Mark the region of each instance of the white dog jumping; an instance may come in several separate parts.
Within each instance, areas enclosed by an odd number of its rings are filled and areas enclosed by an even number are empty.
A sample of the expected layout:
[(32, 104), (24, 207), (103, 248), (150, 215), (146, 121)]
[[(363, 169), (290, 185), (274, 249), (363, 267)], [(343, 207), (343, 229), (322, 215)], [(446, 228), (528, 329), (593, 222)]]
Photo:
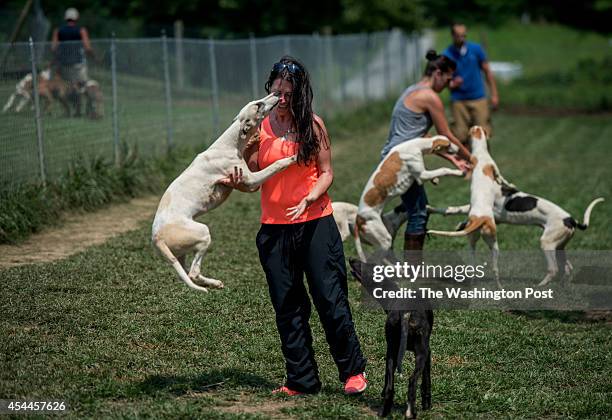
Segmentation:
[(402, 143), (392, 148), (386, 157), (379, 164), (369, 179), (361, 196), (353, 232), (357, 250), (360, 259), (365, 262), (366, 258), (361, 245), (361, 238), (379, 249), (388, 250), (392, 247), (392, 235), (385, 226), (381, 214), (387, 201), (393, 197), (405, 193), (415, 181), (420, 184), (428, 180), (436, 181), (437, 177), (452, 175), (457, 176), (464, 176), (461, 170), (443, 167), (433, 170), (426, 170), (423, 159), (423, 154), (440, 152), (457, 153), (459, 149), (444, 136), (437, 136), (413, 139)]
[(499, 286), (499, 271), (498, 264), (499, 248), (497, 240), (496, 227), (493, 209), (497, 198), (502, 195), (501, 189), (503, 184), (511, 186), (501, 175), (488, 150), (486, 132), (481, 126), (474, 126), (469, 130), (472, 157), (474, 166), (472, 170), (470, 196), (470, 206), (467, 223), (462, 230), (453, 232), (428, 230), (428, 233), (446, 236), (469, 236), (470, 247), (474, 253), (476, 244), (481, 235), (492, 252), (492, 264), (495, 277)]
[[(187, 169), (172, 182), (162, 197), (155, 216), (152, 229), (152, 243), (172, 265), (183, 282), (195, 290), (207, 291), (206, 287), (223, 288), (223, 282), (202, 276), (200, 267), (204, 256), (211, 243), (211, 238), (208, 227), (204, 224), (196, 222), (194, 218), (215, 208), (224, 202), (233, 189), (218, 182), (224, 179), (236, 167), (241, 169), (244, 186), (253, 189), (278, 172), (286, 168), (296, 161), (296, 156), (280, 159), (264, 169), (254, 173), (249, 171), (243, 158), (243, 152), (249, 140), (256, 134), (258, 126), (278, 102), (278, 96), (271, 94), (263, 98), (249, 103), (242, 109), (229, 128), (206, 150), (198, 155)], [(188, 274), (183, 267), (185, 255), (195, 250), (195, 255)]]

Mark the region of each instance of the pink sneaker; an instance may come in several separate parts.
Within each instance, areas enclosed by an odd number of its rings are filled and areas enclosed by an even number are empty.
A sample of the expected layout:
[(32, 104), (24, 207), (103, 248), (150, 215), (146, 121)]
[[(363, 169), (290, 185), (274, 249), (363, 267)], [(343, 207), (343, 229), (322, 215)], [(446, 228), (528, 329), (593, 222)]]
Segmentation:
[(304, 393), (297, 391), (289, 389), (287, 386), (280, 386), (282, 387), (276, 389), (272, 391), (272, 394), (278, 395), (295, 396), (304, 395)]
[(368, 383), (365, 372), (349, 377), (346, 381), (344, 387), (345, 394), (350, 395), (354, 395), (362, 393), (366, 390)]

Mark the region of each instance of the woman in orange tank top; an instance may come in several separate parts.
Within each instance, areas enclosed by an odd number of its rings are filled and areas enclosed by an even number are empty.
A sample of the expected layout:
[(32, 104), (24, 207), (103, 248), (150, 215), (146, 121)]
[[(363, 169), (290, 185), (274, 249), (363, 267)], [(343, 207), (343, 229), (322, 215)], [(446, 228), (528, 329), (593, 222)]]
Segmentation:
[[(259, 141), (245, 151), (244, 155), (252, 172), (262, 169), (279, 159), (297, 154), (298, 162), (267, 180), (261, 187), (261, 227), (256, 240), (261, 264), (265, 272), (272, 304), (276, 313), (276, 323), (286, 364), (287, 376), (285, 384), (273, 392), (289, 395), (318, 392), (321, 386), (312, 346), (312, 337), (309, 322), (311, 307), (303, 279), (305, 274), (311, 296), (324, 328), (330, 351), (339, 371), (339, 377), (347, 394), (362, 393), (368, 385), (364, 373), (366, 361), (361, 351), (349, 307), (345, 261), (341, 238), (332, 215), (331, 201), (327, 193), (333, 179), (329, 138), (323, 121), (312, 112), (312, 92), (308, 73), (302, 63), (293, 57), (283, 56), (273, 67), (265, 86), (267, 93), (276, 92), (281, 97), (278, 105), (262, 123), (259, 132)], [(226, 184), (245, 192), (239, 174), (229, 176)]]

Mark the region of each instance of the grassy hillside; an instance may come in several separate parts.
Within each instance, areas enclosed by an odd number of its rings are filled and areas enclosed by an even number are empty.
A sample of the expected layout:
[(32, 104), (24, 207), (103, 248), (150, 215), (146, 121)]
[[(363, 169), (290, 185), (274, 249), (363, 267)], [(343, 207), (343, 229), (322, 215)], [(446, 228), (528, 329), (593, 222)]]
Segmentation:
[[(577, 30), (554, 24), (532, 24), (524, 25), (517, 22), (511, 22), (496, 28), (474, 26), (468, 28), (468, 39), (482, 44), (486, 50), (490, 61), (504, 61), (520, 63), (523, 68), (523, 77), (508, 83), (498, 82), (502, 106), (562, 109), (568, 110), (607, 111), (612, 110), (612, 46), (607, 37), (600, 34)], [(441, 51), (452, 42), (449, 31), (445, 28), (437, 30), (436, 47)]]

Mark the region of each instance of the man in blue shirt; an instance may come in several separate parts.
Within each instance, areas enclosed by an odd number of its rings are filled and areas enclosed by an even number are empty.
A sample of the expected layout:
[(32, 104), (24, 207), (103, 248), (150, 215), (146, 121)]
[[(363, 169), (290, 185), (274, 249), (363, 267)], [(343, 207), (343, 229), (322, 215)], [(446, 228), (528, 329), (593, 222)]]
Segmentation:
[(491, 137), (492, 131), (490, 120), (490, 113), (483, 78), (481, 72), (484, 72), (489, 90), (492, 110), (497, 109), (499, 102), (496, 84), (485, 53), (481, 46), (466, 40), (467, 30), (465, 25), (457, 23), (452, 25), (451, 32), (453, 43), (442, 54), (456, 62), (457, 66), (453, 79), (449, 85), (451, 92), (451, 108), (453, 116), (452, 131), (462, 142), (468, 142), (468, 130), (472, 125), (482, 125)]

